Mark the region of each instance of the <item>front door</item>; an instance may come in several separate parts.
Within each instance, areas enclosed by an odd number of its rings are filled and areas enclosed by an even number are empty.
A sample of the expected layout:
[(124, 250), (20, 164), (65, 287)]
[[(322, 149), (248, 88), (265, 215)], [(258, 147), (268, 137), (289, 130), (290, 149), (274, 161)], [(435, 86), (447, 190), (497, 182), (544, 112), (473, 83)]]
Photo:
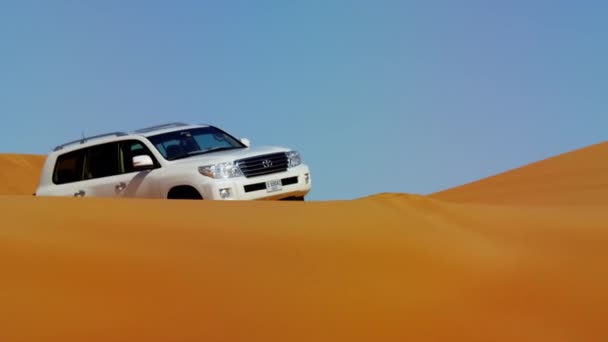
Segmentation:
[[(136, 140), (127, 140), (118, 142), (91, 147), (88, 152), (85, 165), (85, 173), (91, 180), (86, 181), (88, 190), (87, 196), (102, 197), (125, 197), (158, 198), (160, 193), (158, 182), (155, 177), (160, 166), (145, 145)], [(132, 161), (133, 157), (142, 154), (149, 155), (154, 161), (154, 167), (142, 170), (134, 167)]]

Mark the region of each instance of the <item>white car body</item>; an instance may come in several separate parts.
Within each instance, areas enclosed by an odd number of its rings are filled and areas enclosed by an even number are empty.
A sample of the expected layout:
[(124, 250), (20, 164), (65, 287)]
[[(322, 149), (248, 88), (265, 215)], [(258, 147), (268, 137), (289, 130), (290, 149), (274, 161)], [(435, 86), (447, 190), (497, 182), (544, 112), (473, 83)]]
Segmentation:
[[(202, 174), (201, 167), (221, 163), (234, 163), (241, 160), (254, 160), (257, 164), (262, 159), (264, 165), (273, 163), (266, 156), (282, 157), (290, 149), (279, 147), (249, 147), (247, 139), (239, 140), (244, 146), (228, 150), (195, 155), (175, 160), (167, 159), (148, 138), (166, 133), (184, 132), (201, 128), (216, 127), (204, 125), (188, 125), (177, 123), (164, 125), (131, 133), (119, 133), (84, 139), (59, 146), (47, 156), (42, 172), (39, 187), (34, 195), (38, 196), (115, 197), (157, 198), (172, 198), (171, 193), (176, 193), (176, 189), (195, 189), (203, 200), (215, 200), (298, 199), (302, 200), (311, 188), (310, 172), (308, 166), (301, 163), (295, 166), (267, 174), (257, 175), (215, 178)], [(76, 181), (59, 182), (57, 177), (58, 159), (72, 152), (88, 155), (91, 147), (104, 146), (115, 146), (111, 143), (137, 145), (139, 143), (147, 148), (146, 154), (153, 159), (155, 166), (147, 169), (127, 171), (98, 178), (85, 179), (84, 172), (82, 178)], [(134, 165), (147, 161), (147, 157), (138, 156), (132, 159)], [(120, 162), (125, 170), (130, 160)], [(83, 157), (85, 165), (87, 158)], [(260, 157), (253, 159), (246, 158)]]

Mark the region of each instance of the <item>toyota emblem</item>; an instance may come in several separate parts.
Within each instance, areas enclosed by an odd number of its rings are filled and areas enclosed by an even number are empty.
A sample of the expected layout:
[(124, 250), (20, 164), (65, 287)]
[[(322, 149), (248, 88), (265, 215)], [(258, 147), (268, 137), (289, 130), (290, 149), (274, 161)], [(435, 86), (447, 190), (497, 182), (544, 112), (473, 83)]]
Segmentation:
[(263, 161), (262, 164), (264, 168), (268, 168), (272, 166), (273, 164), (271, 160), (267, 159)]

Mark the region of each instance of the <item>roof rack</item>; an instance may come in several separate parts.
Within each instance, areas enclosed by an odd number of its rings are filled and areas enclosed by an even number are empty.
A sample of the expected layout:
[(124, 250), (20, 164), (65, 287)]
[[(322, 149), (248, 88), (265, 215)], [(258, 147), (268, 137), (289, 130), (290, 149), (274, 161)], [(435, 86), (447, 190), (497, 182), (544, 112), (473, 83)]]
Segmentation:
[(107, 133), (83, 138), (65, 143), (56, 147), (55, 147), (53, 151), (57, 151), (62, 149), (67, 146), (77, 144), (83, 144), (90, 140), (97, 139), (105, 137), (114, 136), (118, 137), (127, 135), (127, 133), (123, 132), (110, 132), (112, 133)]
[(187, 126), (188, 124), (180, 122), (173, 122), (171, 123), (161, 124), (136, 130), (135, 133), (145, 133), (161, 129), (176, 127), (178, 127)]

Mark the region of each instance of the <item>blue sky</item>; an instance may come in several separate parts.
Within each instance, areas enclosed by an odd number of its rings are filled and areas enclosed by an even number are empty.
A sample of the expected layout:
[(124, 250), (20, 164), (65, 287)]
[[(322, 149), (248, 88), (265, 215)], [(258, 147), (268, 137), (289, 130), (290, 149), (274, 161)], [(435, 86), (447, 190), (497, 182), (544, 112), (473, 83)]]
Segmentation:
[(381, 192), (429, 193), (465, 183), (563, 152), (606, 140), (608, 125), (608, 5), (604, 2), (567, 1), (130, 1), (1, 1), (0, 11), (0, 152), (45, 154), (59, 143), (78, 138), (83, 130), (88, 135), (117, 130), (127, 130), (172, 121), (216, 124), (236, 135), (250, 138), (254, 145), (281, 145), (299, 149), (314, 173), (311, 200), (349, 199)]

